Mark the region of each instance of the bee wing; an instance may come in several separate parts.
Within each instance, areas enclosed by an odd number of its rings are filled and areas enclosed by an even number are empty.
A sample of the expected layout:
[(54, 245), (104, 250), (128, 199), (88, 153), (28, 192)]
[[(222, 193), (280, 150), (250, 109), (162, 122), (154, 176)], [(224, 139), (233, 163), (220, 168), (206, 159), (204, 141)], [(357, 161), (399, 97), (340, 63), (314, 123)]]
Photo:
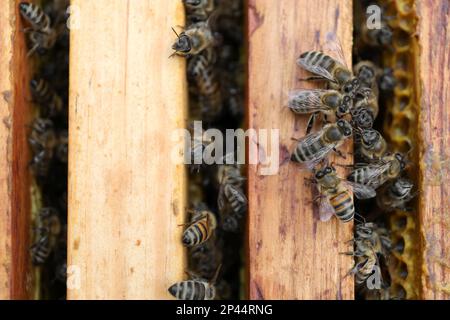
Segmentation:
[(230, 185), (227, 185), (228, 192), (226, 195), (229, 202), (233, 201), (231, 200), (238, 201), (241, 205), (242, 203), (241, 210), (237, 211), (234, 212), (237, 214), (241, 214), (245, 212), (246, 212), (246, 208), (248, 201), (245, 195), (241, 190), (241, 189), (233, 185), (229, 184)]
[(307, 110), (311, 113), (318, 111), (327, 111), (331, 109), (328, 106), (324, 105), (321, 98), (323, 94), (329, 90), (317, 89), (313, 89), (311, 90), (296, 90), (289, 93), (289, 98), (288, 107), (297, 113), (303, 113), (302, 110)]
[(308, 54), (302, 54), (297, 60), (297, 64), (301, 66), (303, 68), (310, 72), (323, 77), (332, 82), (336, 82), (336, 81), (331, 73), (327, 70), (321, 66), (316, 64), (312, 65), (312, 64), (307, 62), (308, 58)]
[[(306, 168), (311, 169), (324, 158), (325, 158), (328, 153), (332, 150), (335, 145), (333, 144), (330, 144), (326, 145), (322, 145), (322, 146), (315, 154), (311, 156), (310, 160), (303, 163), (300, 163), (301, 166), (305, 166)], [(297, 149), (299, 144), (301, 144), (303, 149), (304, 148), (308, 148), (320, 139), (322, 135), (321, 131), (318, 132), (310, 133), (298, 142)]]
[(342, 182), (353, 190), (353, 192), (358, 199), (368, 199), (372, 198), (376, 196), (376, 192), (374, 188), (370, 186), (365, 185), (350, 181), (346, 180), (342, 180)]
[(219, 212), (223, 212), (223, 211), (225, 207), (225, 202), (224, 189), (222, 184), (220, 187), (220, 189), (218, 195), (218, 200), (217, 200)]
[(335, 211), (331, 204), (330, 203), (327, 197), (321, 197), (319, 205), (319, 212), (320, 220), (324, 222), (325, 222), (331, 219), (332, 216), (334, 215)]
[(336, 57), (335, 60), (337, 62), (348, 69), (348, 70), (352, 70), (347, 64), (341, 43), (339, 39), (334, 32), (328, 32), (326, 36), (326, 42), (324, 46), (324, 48), (328, 53), (329, 51), (331, 55)]

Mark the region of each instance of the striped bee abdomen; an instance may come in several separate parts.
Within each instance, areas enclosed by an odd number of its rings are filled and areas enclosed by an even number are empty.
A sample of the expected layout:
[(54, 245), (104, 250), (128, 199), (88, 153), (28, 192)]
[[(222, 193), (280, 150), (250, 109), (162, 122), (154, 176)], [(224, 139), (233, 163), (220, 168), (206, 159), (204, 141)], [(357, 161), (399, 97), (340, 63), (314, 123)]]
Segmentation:
[(309, 161), (313, 159), (318, 151), (323, 148), (323, 144), (321, 140), (322, 139), (319, 139), (310, 145), (305, 145), (300, 142), (297, 146), (291, 158), (292, 161), (298, 162), (300, 163)]
[(189, 280), (185, 281), (179, 282), (171, 286), (168, 290), (171, 295), (180, 300), (210, 300), (214, 299), (215, 293), (214, 288), (204, 281), (194, 280)]
[(21, 14), (31, 25), (33, 29), (42, 32), (47, 33), (45, 32), (50, 32), (50, 24), (51, 24), (49, 16), (45, 14), (45, 12), (37, 5), (30, 3), (24, 2), (20, 2), (19, 9)]
[(353, 199), (351, 195), (348, 191), (343, 191), (339, 193), (330, 197), (330, 203), (334, 209), (336, 215), (340, 220), (344, 222), (348, 222), (352, 220), (354, 216), (355, 212), (354, 206)]
[(31, 251), (33, 264), (37, 265), (41, 265), (44, 264), (50, 255), (51, 251), (49, 239), (47, 235), (46, 235), (41, 238), (31, 247)]
[(63, 107), (63, 102), (61, 98), (57, 95), (45, 80), (41, 79), (38, 80), (34, 79), (30, 81), (30, 86), (34, 99), (44, 108), (45, 108), (43, 116), (48, 116), (52, 117), (57, 115), (58, 113), (62, 111)]
[(336, 64), (335, 60), (329, 56), (321, 52), (317, 51), (307, 51), (300, 56), (300, 59), (305, 66), (320, 67), (324, 69), (325, 69), (331, 73)]

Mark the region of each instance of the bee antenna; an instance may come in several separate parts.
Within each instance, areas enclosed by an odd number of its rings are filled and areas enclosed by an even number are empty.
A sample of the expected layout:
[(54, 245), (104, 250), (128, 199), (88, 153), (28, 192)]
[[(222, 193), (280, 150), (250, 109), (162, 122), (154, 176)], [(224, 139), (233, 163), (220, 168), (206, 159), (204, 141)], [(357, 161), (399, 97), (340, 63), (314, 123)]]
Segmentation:
[(211, 284), (215, 284), (217, 280), (219, 273), (222, 267), (222, 264), (220, 264), (216, 270), (216, 271), (213, 277), (210, 282)]
[(176, 35), (179, 40), (180, 38), (180, 36), (179, 35), (173, 27), (171, 28), (172, 30)]
[[(355, 212), (355, 221), (362, 223), (364, 223), (365, 225), (366, 221), (365, 218), (361, 215), (359, 213)], [(362, 220), (357, 219), (356, 217), (360, 217)]]

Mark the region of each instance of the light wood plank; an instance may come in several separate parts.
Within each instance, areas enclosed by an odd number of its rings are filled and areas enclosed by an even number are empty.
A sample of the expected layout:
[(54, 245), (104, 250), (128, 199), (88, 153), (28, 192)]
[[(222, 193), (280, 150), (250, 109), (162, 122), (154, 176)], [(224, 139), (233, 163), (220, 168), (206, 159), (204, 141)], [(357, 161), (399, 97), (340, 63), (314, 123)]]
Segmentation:
[[(69, 228), (68, 257), (70, 269), (68, 299), (170, 299), (167, 289), (171, 284), (184, 278), (185, 258), (180, 239), (182, 230), (178, 225), (184, 222), (186, 179), (184, 166), (171, 163), (170, 156), (174, 144), (171, 140), (171, 130), (185, 127), (187, 92), (185, 77), (185, 60), (176, 58), (169, 59), (171, 43), (176, 39), (170, 27), (184, 25), (184, 9), (181, 1), (151, 0), (99, 0), (95, 1), (73, 0), (72, 5), (77, 7), (80, 14), (80, 28), (71, 30), (70, 83), (70, 145), (69, 168)], [(76, 287), (79, 274), (80, 286)]]

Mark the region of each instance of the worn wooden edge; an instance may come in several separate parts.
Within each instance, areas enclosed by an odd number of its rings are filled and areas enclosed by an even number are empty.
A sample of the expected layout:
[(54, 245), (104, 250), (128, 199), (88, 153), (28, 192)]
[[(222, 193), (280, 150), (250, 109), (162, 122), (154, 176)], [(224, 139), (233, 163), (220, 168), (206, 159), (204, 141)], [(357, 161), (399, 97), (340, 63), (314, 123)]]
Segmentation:
[(419, 85), (421, 89), (420, 99), (421, 105), (418, 124), (418, 128), (420, 143), (419, 157), (420, 161), (419, 212), (422, 262), (421, 293), (421, 299), (450, 299), (450, 244), (449, 240), (450, 222), (450, 191), (450, 155), (448, 147), (450, 143), (450, 114), (449, 110), (450, 100), (450, 69), (449, 34), (447, 30), (450, 22), (450, 7), (447, 1), (416, 1), (418, 20), (418, 34), (420, 45), (420, 53), (419, 62), (420, 74)]
[(30, 240), (30, 174), (28, 166), (29, 160), (29, 150), (27, 140), (27, 125), (30, 120), (30, 104), (28, 100), (26, 90), (28, 86), (30, 75), (29, 61), (26, 57), (26, 50), (25, 38), (21, 32), (21, 24), (18, 9), (19, 0), (7, 0), (0, 13), (0, 67), (1, 71), (0, 76), (0, 151), (3, 155), (0, 161), (0, 219), (0, 291), (0, 299), (27, 299), (32, 297), (33, 283), (29, 252)]
[[(248, 273), (249, 299), (354, 299), (353, 278), (345, 276), (353, 265), (353, 258), (339, 254), (352, 248), (344, 243), (353, 237), (352, 223), (342, 224), (335, 219), (324, 224), (318, 220), (318, 213), (310, 203), (312, 196), (312, 187), (304, 187), (304, 179), (312, 174), (301, 171), (287, 159), (295, 146), (290, 137), (303, 137), (306, 127), (307, 117), (296, 117), (286, 108), (288, 92), (293, 89), (311, 87), (311, 83), (298, 82), (300, 78), (308, 75), (294, 63), (301, 53), (308, 50), (321, 50), (330, 53), (324, 43), (328, 32), (334, 32), (342, 45), (347, 65), (351, 66), (352, 30), (352, 2), (328, 0), (314, 1), (302, 1), (288, 0), (276, 2), (265, 0), (248, 0), (248, 46), (248, 127), (256, 129), (280, 129), (280, 171), (278, 175), (268, 176), (258, 175), (262, 165), (250, 165), (248, 171), (249, 220), (248, 225)], [(337, 163), (352, 163), (351, 156), (347, 156), (347, 160), (331, 159)], [(269, 154), (272, 147), (265, 149), (258, 145), (258, 153)], [(353, 149), (349, 141), (342, 150), (347, 153)]]
[(181, 1), (152, 0), (101, 0), (95, 1), (73, 0), (71, 5), (79, 11), (79, 28), (71, 29), (69, 121), (69, 175), (68, 198), (69, 211), (68, 226), (68, 299), (169, 299), (168, 286), (185, 278), (186, 255), (181, 243), (182, 224), (186, 205), (186, 174), (184, 164), (173, 164), (170, 158), (174, 151), (173, 130), (186, 127), (187, 110), (187, 90), (184, 59), (169, 57), (175, 36), (170, 27), (184, 26), (184, 9)]

